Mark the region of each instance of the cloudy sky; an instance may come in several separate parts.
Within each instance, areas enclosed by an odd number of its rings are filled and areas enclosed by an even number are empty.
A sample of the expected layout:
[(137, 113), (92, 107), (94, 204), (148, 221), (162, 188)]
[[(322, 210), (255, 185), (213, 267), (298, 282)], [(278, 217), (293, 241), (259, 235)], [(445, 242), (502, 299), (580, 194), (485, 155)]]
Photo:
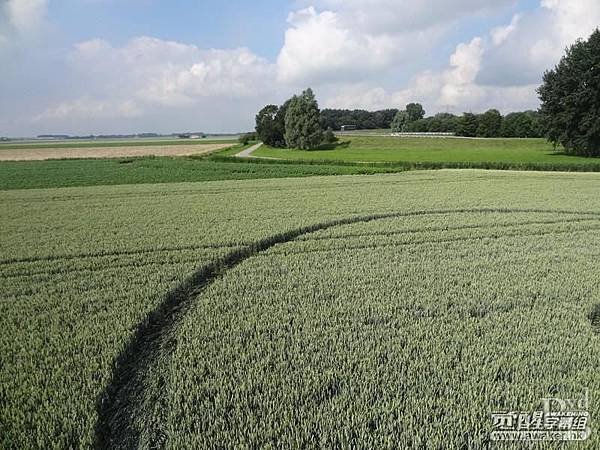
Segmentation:
[(494, 106), (504, 112), (538, 107), (535, 90), (544, 71), (556, 65), (565, 47), (580, 37), (587, 37), (600, 23), (600, 0), (253, 0), (0, 0), (0, 135), (25, 136), (47, 133), (87, 134), (92, 133), (170, 132), (192, 130), (223, 132), (252, 129), (255, 112), (265, 104), (278, 102), (310, 85), (315, 91), (322, 107), (377, 109), (402, 106), (411, 101), (423, 102), (428, 112), (479, 112)]

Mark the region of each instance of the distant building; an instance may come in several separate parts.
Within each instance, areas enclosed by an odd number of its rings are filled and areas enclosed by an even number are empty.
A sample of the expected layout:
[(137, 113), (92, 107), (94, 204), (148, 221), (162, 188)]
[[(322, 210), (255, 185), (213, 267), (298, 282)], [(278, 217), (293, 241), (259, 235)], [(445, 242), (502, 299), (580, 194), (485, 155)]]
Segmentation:
[(341, 129), (342, 132), (347, 131), (352, 131), (357, 129), (356, 125), (343, 125), (342, 124)]
[(45, 135), (39, 135), (38, 134), (37, 139), (56, 140), (63, 140), (68, 139), (71, 137), (68, 135), (62, 135), (49, 134)]
[(203, 133), (193, 133), (195, 134), (189, 133), (183, 133), (178, 135), (178, 137), (182, 139), (201, 139), (206, 137), (207, 136)]

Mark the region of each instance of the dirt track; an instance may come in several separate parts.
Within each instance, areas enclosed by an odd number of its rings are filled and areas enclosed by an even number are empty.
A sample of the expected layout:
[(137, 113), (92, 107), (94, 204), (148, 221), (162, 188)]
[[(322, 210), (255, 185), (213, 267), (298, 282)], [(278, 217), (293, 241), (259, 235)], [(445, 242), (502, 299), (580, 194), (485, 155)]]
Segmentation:
[(102, 158), (136, 157), (145, 156), (182, 156), (197, 155), (209, 153), (233, 146), (229, 143), (226, 144), (171, 145), (135, 146), (105, 147), (71, 148), (52, 147), (33, 149), (16, 149), (4, 150), (0, 149), (0, 161), (29, 161), (38, 160), (61, 159)]
[(246, 149), (239, 153), (235, 155), (235, 157), (242, 158), (253, 158), (252, 153), (261, 147), (264, 144), (261, 142), (259, 143)]

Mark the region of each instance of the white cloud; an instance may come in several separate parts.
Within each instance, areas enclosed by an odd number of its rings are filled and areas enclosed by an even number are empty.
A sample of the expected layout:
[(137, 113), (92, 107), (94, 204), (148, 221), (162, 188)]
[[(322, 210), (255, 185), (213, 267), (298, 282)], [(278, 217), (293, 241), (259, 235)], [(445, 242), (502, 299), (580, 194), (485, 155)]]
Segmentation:
[(483, 111), (493, 107), (505, 112), (534, 108), (537, 101), (536, 85), (491, 88), (479, 85), (475, 82), (485, 54), (483, 38), (474, 38), (471, 42), (459, 44), (449, 59), (448, 67), (440, 72), (425, 71), (413, 77), (407, 88), (396, 91), (389, 91), (380, 87), (356, 86), (347, 86), (336, 96), (329, 99), (326, 103), (329, 107), (362, 108), (367, 109), (403, 108), (407, 103), (417, 101), (423, 103), (429, 113), (434, 113), (447, 110), (457, 113), (468, 111)]
[(202, 53), (201, 58), (195, 62), (179, 65), (172, 65), (150, 77), (148, 84), (141, 88), (138, 92), (138, 96), (149, 102), (155, 102), (169, 104), (192, 102), (199, 97), (227, 97), (232, 98), (253, 97), (264, 91), (266, 86), (260, 84), (272, 76), (272, 71), (268, 63), (245, 49), (236, 50), (210, 50)]
[(490, 33), (492, 41), (494, 45), (499, 45), (506, 41), (510, 36), (516, 29), (521, 19), (521, 14), (515, 14), (512, 19), (510, 24), (506, 26), (493, 28)]
[(179, 105), (193, 103), (200, 98), (211, 97), (221, 97), (236, 98), (258, 96), (267, 88), (269, 81), (275, 75), (271, 64), (244, 48), (229, 50), (203, 50), (193, 45), (189, 45), (147, 37), (139, 37), (131, 40), (124, 47), (114, 48), (106, 41), (95, 39), (78, 44), (70, 59), (81, 75), (93, 80), (95, 87), (107, 94), (111, 92), (149, 104)]
[(556, 51), (562, 51), (564, 46), (571, 43), (577, 39), (589, 36), (594, 29), (600, 26), (600, 3), (596, 0), (541, 0), (541, 6), (551, 11), (553, 16), (553, 24), (558, 38), (557, 43), (563, 45)]
[(120, 101), (106, 100), (100, 100), (87, 97), (83, 97), (70, 101), (62, 102), (55, 106), (48, 109), (34, 118), (35, 121), (52, 120), (60, 120), (75, 117), (82, 119), (109, 118), (128, 118), (140, 116), (142, 112), (133, 100)]
[[(265, 104), (280, 102), (293, 92), (310, 85), (316, 89), (323, 106), (374, 109), (403, 106), (412, 101), (422, 102), (430, 113), (451, 109), (455, 112), (480, 111), (493, 107), (506, 111), (536, 107), (538, 102), (535, 90), (544, 71), (554, 66), (562, 55), (565, 47), (581, 37), (587, 37), (600, 22), (600, 0), (539, 0), (539, 7), (513, 15), (512, 20), (499, 24), (498, 18), (516, 10), (517, 0), (298, 0), (294, 3), (298, 9), (290, 13), (282, 47), (276, 61), (265, 60), (249, 49), (206, 49), (184, 43), (148, 37), (136, 37), (117, 47), (107, 39), (92, 39), (76, 45), (61, 64), (55, 43), (50, 38), (44, 47), (29, 39), (47, 28), (44, 21), (49, 0), (0, 0), (0, 48), (24, 50), (17, 58), (5, 58), (11, 64), (0, 76), (0, 96), (20, 99), (21, 116), (14, 113), (14, 107), (0, 106), (3, 123), (26, 123), (34, 116), (36, 129), (82, 132), (185, 129), (230, 130), (249, 128), (257, 110)], [(495, 25), (479, 36), (470, 36), (452, 49), (446, 46), (482, 17)], [(32, 66), (36, 67), (37, 78), (30, 75)]]
[(339, 15), (331, 10), (317, 13), (314, 7), (289, 14), (288, 21), (291, 27), (285, 33), (285, 44), (278, 57), (278, 79), (283, 82), (296, 83), (315, 81), (321, 82), (355, 77), (373, 70), (379, 70), (390, 64), (396, 51), (395, 42), (391, 37), (357, 33), (342, 26)]
[[(205, 50), (193, 45), (147, 37), (136, 37), (120, 47), (115, 47), (105, 40), (95, 39), (78, 43), (68, 58), (69, 67), (80, 84), (69, 91), (71, 97), (52, 104), (35, 117), (37, 122), (46, 121), (52, 124), (67, 124), (70, 130), (75, 122), (80, 123), (85, 119), (113, 120), (188, 114), (193, 114), (205, 128), (208, 123), (212, 129), (226, 129), (235, 130), (241, 122), (247, 123), (248, 110), (258, 109), (266, 92), (278, 92), (273, 87), (275, 80), (275, 66), (244, 48), (228, 50), (214, 49)], [(231, 108), (228, 114), (231, 120), (224, 118), (219, 128), (215, 120), (220, 105), (226, 105)], [(175, 116), (169, 123), (177, 122)], [(236, 125), (230, 125), (232, 119)]]
[(477, 104), (483, 95), (482, 89), (474, 83), (476, 77), (479, 72), (483, 53), (483, 40), (480, 38), (474, 38), (469, 44), (460, 44), (457, 48), (455, 52), (450, 58), (450, 69), (446, 70), (441, 76), (442, 81), (439, 99), (440, 104), (456, 107), (462, 105)]
[(488, 14), (516, 4), (516, 0), (423, 0), (419, 1), (409, 0), (314, 0), (313, 4), (324, 9), (330, 9), (336, 11), (340, 14), (343, 25), (358, 31), (373, 34), (396, 34), (400, 33), (421, 32), (431, 28), (447, 25), (462, 18)]
[(25, 33), (35, 30), (40, 26), (46, 12), (47, 0), (7, 0), (5, 6), (8, 16), (10, 22), (18, 32)]
[(482, 69), (478, 79), (479, 83), (494, 86), (513, 86), (540, 83), (543, 73), (557, 64), (564, 52), (565, 48), (581, 38), (587, 38), (600, 23), (600, 3), (596, 0), (542, 0), (539, 8), (520, 15), (505, 29), (506, 33), (492, 34), (492, 41), (486, 50), (486, 57), (482, 64)]
[(0, 45), (9, 43), (20, 39), (27, 38), (36, 33), (42, 25), (46, 14), (48, 0), (4, 0), (0, 6)]
[(299, 85), (303, 84), (359, 80), (371, 76), (381, 75), (385, 72), (402, 70), (404, 65), (414, 65), (426, 59), (428, 55), (448, 34), (459, 20), (503, 9), (515, 4), (515, 0), (456, 0), (451, 2), (436, 0), (413, 1), (399, 0), (316, 0), (317, 8), (313, 6), (291, 13), (288, 19), (289, 27), (285, 34), (285, 42), (278, 58), (278, 78), (281, 82)]
[(487, 36), (477, 37), (469, 42), (458, 45), (451, 57), (447, 68), (439, 71), (425, 70), (414, 76), (406, 88), (400, 90), (386, 89), (366, 83), (345, 86), (336, 94), (327, 99), (326, 104), (332, 107), (337, 103), (349, 108), (359, 107), (373, 109), (389, 107), (401, 107), (411, 101), (422, 101), (431, 113), (449, 109), (455, 112), (470, 111), (481, 111), (494, 107), (506, 112), (513, 110), (536, 108), (539, 103), (536, 90), (541, 82), (543, 72), (556, 64), (564, 53), (565, 48), (579, 38), (587, 38), (600, 23), (600, 3), (596, 0), (541, 0), (540, 7), (530, 12), (516, 14), (506, 26), (492, 28)]

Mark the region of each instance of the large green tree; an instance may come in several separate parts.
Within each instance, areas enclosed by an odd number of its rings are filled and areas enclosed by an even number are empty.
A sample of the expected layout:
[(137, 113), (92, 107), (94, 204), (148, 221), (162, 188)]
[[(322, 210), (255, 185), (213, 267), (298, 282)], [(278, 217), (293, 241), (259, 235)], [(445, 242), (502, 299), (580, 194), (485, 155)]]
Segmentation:
[(477, 132), (477, 136), (481, 137), (490, 138), (499, 137), (501, 133), (503, 118), (501, 114), (498, 110), (494, 109), (490, 109), (479, 117), (479, 123)]
[(423, 107), (420, 103), (410, 103), (406, 105), (406, 112), (408, 113), (409, 119), (410, 122), (414, 122), (418, 120), (423, 119), (425, 116), (425, 111)]
[(277, 126), (278, 134), (278, 141), (272, 146), (286, 148), (285, 133), (285, 123), (287, 110), (292, 99), (288, 99), (287, 101), (282, 104), (279, 108), (277, 113), (275, 117), (275, 121)]
[(256, 132), (259, 139), (267, 145), (274, 146), (280, 146), (284, 138), (284, 129), (280, 119), (281, 114), (279, 106), (273, 105), (267, 105), (261, 110), (259, 112), (256, 117)]
[(567, 49), (566, 53), (554, 70), (550, 70), (544, 74), (543, 84), (538, 90), (542, 104), (541, 109), (544, 127), (549, 140), (556, 145), (561, 144), (568, 153), (584, 156), (600, 156), (600, 30), (597, 29), (587, 41), (580, 40)]
[(398, 111), (395, 116), (391, 124), (391, 129), (394, 133), (405, 131), (406, 126), (409, 121), (409, 114), (405, 111)]
[(540, 125), (540, 116), (538, 112), (534, 111), (527, 111), (523, 112), (516, 112), (507, 114), (504, 118), (501, 130), (501, 137), (518, 138), (537, 138), (543, 136)]
[(320, 113), (317, 101), (311, 88), (309, 88), (300, 95), (292, 98), (289, 102), (285, 116), (285, 140), (288, 148), (294, 148), (307, 150), (315, 148), (323, 142), (323, 131), (320, 124)]
[(465, 113), (460, 119), (457, 129), (457, 133), (459, 136), (470, 137), (476, 137), (478, 132), (479, 126), (479, 118), (476, 114), (470, 113)]

